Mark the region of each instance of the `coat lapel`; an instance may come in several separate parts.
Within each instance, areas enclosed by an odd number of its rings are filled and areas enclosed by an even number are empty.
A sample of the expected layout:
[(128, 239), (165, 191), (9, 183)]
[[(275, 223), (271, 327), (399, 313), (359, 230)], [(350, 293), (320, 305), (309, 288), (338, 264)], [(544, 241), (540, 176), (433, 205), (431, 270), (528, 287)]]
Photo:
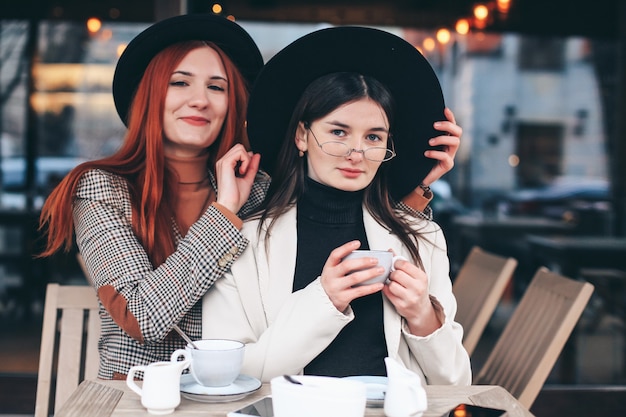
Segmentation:
[[(271, 231), (271, 245), (268, 252), (265, 251), (265, 241), (258, 242), (263, 253), (259, 262), (260, 288), (268, 322), (271, 325), (285, 301), (292, 292), (297, 250), (296, 208), (294, 207), (281, 216), (275, 224)], [(270, 257), (265, 261), (266, 252)]]

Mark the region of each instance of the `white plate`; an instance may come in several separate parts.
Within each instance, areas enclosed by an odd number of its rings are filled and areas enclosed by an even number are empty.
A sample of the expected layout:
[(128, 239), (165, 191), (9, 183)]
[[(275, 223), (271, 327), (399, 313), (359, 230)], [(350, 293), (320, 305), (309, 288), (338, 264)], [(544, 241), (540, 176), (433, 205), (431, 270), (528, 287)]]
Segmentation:
[(197, 383), (190, 374), (183, 374), (181, 378), (180, 388), (182, 396), (191, 400), (203, 402), (225, 402), (234, 401), (242, 398), (259, 389), (262, 384), (260, 380), (246, 375), (239, 375), (233, 383), (227, 386), (221, 387), (209, 387), (203, 386)]
[(379, 408), (384, 406), (384, 400), (388, 382), (387, 377), (381, 376), (362, 376), (355, 376), (345, 377), (348, 379), (353, 379), (366, 383), (367, 407), (374, 408)]

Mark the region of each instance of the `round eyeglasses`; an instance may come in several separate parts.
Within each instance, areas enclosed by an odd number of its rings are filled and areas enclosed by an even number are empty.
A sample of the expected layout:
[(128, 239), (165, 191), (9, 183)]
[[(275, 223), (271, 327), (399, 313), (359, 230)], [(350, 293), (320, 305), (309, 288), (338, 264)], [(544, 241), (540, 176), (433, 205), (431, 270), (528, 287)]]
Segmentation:
[(365, 159), (375, 162), (385, 162), (390, 160), (397, 155), (395, 150), (384, 147), (371, 147), (364, 149), (358, 149), (352, 148), (343, 142), (337, 141), (328, 141), (320, 144), (320, 143), (310, 128), (308, 128), (315, 140), (317, 144), (323, 152), (331, 156), (338, 157), (347, 157), (353, 152), (361, 153)]

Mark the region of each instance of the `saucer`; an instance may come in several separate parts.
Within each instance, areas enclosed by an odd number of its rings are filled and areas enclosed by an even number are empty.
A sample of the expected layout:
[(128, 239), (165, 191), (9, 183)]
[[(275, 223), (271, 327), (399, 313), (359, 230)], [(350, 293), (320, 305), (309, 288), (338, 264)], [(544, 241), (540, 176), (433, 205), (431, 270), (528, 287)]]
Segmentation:
[(366, 406), (372, 408), (380, 408), (384, 406), (384, 399), (388, 381), (387, 377), (381, 376), (365, 376), (356, 376), (344, 377), (348, 379), (358, 380), (366, 384), (366, 389), (367, 401)]
[(180, 388), (182, 396), (188, 399), (201, 402), (208, 402), (212, 403), (219, 402), (226, 402), (238, 400), (259, 389), (262, 384), (260, 380), (246, 375), (239, 375), (233, 383), (227, 386), (221, 387), (208, 387), (198, 384), (190, 374), (185, 374), (181, 376)]

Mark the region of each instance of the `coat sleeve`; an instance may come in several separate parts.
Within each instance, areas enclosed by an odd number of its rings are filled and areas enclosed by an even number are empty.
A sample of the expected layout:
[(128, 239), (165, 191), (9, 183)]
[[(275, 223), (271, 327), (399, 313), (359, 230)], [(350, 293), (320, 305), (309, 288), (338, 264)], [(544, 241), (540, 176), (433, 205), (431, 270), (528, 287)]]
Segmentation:
[(424, 375), (427, 384), (434, 385), (471, 385), (471, 369), (469, 357), (462, 344), (463, 330), (460, 324), (454, 321), (457, 307), (456, 300), (452, 292), (452, 286), (449, 274), (449, 261), (447, 255), (446, 243), (441, 230), (438, 226), (434, 232), (424, 234), (428, 240), (420, 246), (420, 254), (425, 255), (429, 258), (422, 261), (431, 267), (426, 271), (429, 276), (429, 289), (432, 302), (443, 324), (440, 328), (428, 336), (422, 337), (411, 335), (407, 325), (403, 323), (402, 334), (410, 350), (411, 362), (415, 361)]
[(242, 373), (267, 381), (276, 376), (284, 374), (300, 374), (305, 366), (327, 347), (337, 335), (354, 317), (350, 309), (344, 313), (338, 311), (325, 293), (318, 278), (306, 287), (288, 295), (275, 317), (271, 321), (267, 319), (259, 289), (253, 251), (249, 248), (226, 275), (205, 296), (203, 302), (203, 338), (227, 338), (243, 341), (246, 345)]
[[(153, 268), (143, 247), (133, 232), (130, 199), (126, 181), (122, 178), (100, 170), (92, 170), (84, 174), (79, 183), (73, 211), (77, 245), (85, 261), (88, 272), (104, 307), (118, 325), (131, 337), (144, 344), (157, 343), (164, 339), (171, 329), (201, 298), (217, 279), (223, 275), (246, 247), (247, 241), (236, 227), (215, 207), (211, 206), (189, 230), (186, 236), (180, 240), (174, 253), (161, 265)], [(199, 325), (192, 337), (199, 337), (200, 330)]]

